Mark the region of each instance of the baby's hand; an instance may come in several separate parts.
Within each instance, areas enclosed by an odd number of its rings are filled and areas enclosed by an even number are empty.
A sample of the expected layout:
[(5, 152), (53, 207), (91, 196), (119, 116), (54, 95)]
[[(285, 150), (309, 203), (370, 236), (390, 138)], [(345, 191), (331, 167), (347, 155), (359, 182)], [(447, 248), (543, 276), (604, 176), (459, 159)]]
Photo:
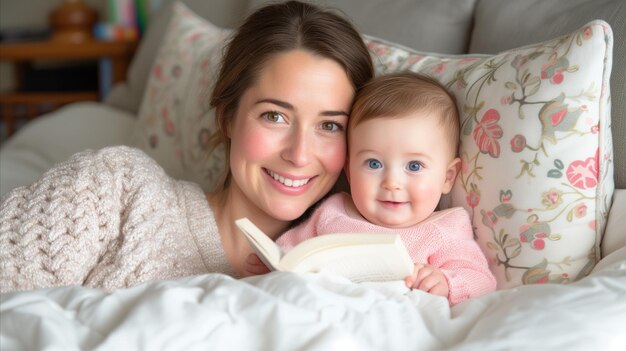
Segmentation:
[(247, 258), (244, 265), (245, 274), (246, 276), (255, 275), (265, 274), (271, 272), (267, 267), (259, 258), (255, 253), (250, 253)]
[(417, 289), (436, 295), (443, 296), (447, 298), (449, 293), (449, 286), (446, 278), (442, 271), (432, 266), (423, 264), (416, 264), (412, 275), (405, 278), (405, 282), (406, 286), (412, 289)]

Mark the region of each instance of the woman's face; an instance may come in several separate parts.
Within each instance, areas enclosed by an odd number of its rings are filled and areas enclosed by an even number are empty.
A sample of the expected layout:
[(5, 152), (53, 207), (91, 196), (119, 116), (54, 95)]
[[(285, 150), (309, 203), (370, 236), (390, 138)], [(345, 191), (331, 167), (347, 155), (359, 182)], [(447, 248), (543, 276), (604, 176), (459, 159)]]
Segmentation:
[(354, 93), (351, 83), (342, 67), (334, 61), (300, 50), (293, 50), (276, 56), (267, 62), (254, 85), (247, 89), (240, 100), (237, 112), (228, 130), (231, 141), (230, 163), (232, 175), (232, 195), (244, 197), (240, 199), (233, 198), (236, 204), (251, 204), (254, 211), (259, 211), (279, 220), (289, 221), (299, 217), (305, 210), (329, 191), (335, 182), (344, 165), (346, 150), (345, 130)]

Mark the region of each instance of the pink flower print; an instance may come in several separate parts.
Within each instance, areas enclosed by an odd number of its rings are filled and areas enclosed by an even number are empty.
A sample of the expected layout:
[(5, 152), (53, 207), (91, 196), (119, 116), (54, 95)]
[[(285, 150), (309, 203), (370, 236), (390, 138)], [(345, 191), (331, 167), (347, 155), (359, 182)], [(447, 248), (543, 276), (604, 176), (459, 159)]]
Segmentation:
[(587, 206), (583, 203), (581, 203), (574, 208), (574, 213), (577, 218), (581, 218), (585, 216), (587, 212)]
[(169, 117), (169, 111), (167, 107), (168, 106), (163, 106), (162, 110), (161, 111), (161, 116), (163, 120), (163, 130), (166, 135), (170, 136), (174, 135), (175, 131), (175, 126), (171, 119)]
[(203, 60), (202, 61), (200, 64), (200, 68), (203, 72), (208, 70), (211, 69), (211, 60), (212, 59), (208, 58)]
[(553, 127), (559, 125), (567, 114), (567, 108), (563, 108), (553, 113), (550, 117), (550, 122)]
[(415, 64), (423, 59), (423, 56), (414, 54), (412, 54), (407, 60), (407, 66), (411, 66)]
[(440, 74), (444, 72), (446, 68), (446, 64), (444, 63), (440, 63), (440, 64), (434, 67), (433, 70), (433, 74)]
[(509, 105), (511, 104), (513, 100), (513, 96), (511, 95), (507, 95), (502, 97), (501, 97), (500, 101), (501, 105)]
[(468, 193), (466, 197), (466, 201), (469, 206), (473, 208), (474, 208), (479, 205), (480, 200), (480, 196), (478, 193), (471, 191), (473, 192)]
[(549, 276), (550, 275), (546, 274), (540, 277), (540, 278), (533, 281), (532, 284), (545, 284), (549, 282)]
[(567, 178), (571, 185), (580, 189), (585, 189), (594, 188), (598, 182), (598, 161), (597, 157), (591, 157), (584, 160), (577, 160), (572, 162), (568, 167), (566, 173)]
[[(520, 234), (520, 242), (525, 243), (529, 242), (528, 241), (528, 240), (527, 236), (523, 235)], [(526, 224), (521, 227), (520, 226), (520, 231), (524, 231), (525, 229), (523, 228), (528, 227), (530, 226), (526, 225)]]
[(582, 31), (582, 35), (583, 39), (587, 40), (591, 38), (593, 36), (593, 32), (591, 27), (589, 26), (585, 26)]
[(550, 80), (553, 84), (558, 84), (562, 83), (564, 79), (563, 70), (557, 70)]
[(209, 146), (211, 135), (208, 129), (206, 128), (202, 128), (199, 133), (198, 136), (198, 143), (203, 150), (207, 150)]
[(498, 221), (498, 217), (491, 211), (489, 211), (481, 210), (482, 220), (483, 224), (490, 228), (494, 228), (496, 224)]
[(475, 62), (481, 59), (477, 58), (464, 58), (457, 62), (460, 63), (458, 64), (465, 65), (470, 64)]
[(496, 140), (501, 138), (503, 134), (502, 128), (500, 127), (498, 123), (500, 116), (497, 110), (493, 109), (489, 109), (483, 116), (480, 122), (478, 123), (473, 132), (474, 139), (481, 153), (489, 153), (490, 156), (494, 158), (498, 158), (500, 153), (500, 143)]
[(592, 134), (598, 134), (599, 130), (599, 126), (596, 124), (597, 125), (592, 126), (590, 130)]
[(194, 32), (196, 33), (192, 33), (187, 39), (186, 37), (186, 42), (188, 43), (192, 43), (198, 40), (202, 34), (201, 32)]
[(594, 231), (594, 232), (596, 231), (596, 227), (597, 223), (596, 220), (593, 220), (588, 223), (588, 227)]
[(565, 96), (562, 92), (558, 97), (551, 101), (546, 102), (539, 112), (539, 116), (542, 126), (542, 136), (553, 144), (557, 144), (556, 132), (570, 132), (575, 130), (576, 125), (580, 118), (582, 111), (580, 108), (575, 108), (569, 109), (569, 105), (563, 103)]
[(548, 224), (544, 222), (537, 222), (539, 221), (525, 224), (520, 227), (520, 242), (525, 243), (530, 243), (531, 248), (538, 250), (543, 250), (545, 247), (545, 239), (549, 239), (550, 229)]
[(542, 65), (541, 70), (541, 79), (548, 79), (554, 84), (559, 84), (563, 82), (564, 78), (563, 72), (569, 68), (569, 61), (563, 57), (556, 59), (556, 57), (552, 57), (549, 61)]
[(545, 247), (545, 242), (544, 240), (546, 237), (545, 233), (538, 233), (533, 237), (535, 237), (531, 242), (530, 244), (531, 248), (535, 249), (536, 250), (543, 250)]
[(542, 195), (543, 199), (542, 200), (542, 204), (548, 209), (553, 209), (557, 207), (562, 203), (562, 192), (558, 190), (553, 188), (548, 191), (543, 193)]
[(389, 47), (373, 42), (370, 42), (368, 46), (372, 52), (374, 52), (375, 55), (380, 57), (384, 56), (390, 51)]
[(512, 191), (510, 190), (505, 190), (507, 191), (501, 190), (500, 193), (500, 202), (503, 203), (509, 203), (512, 198)]
[(163, 69), (161, 64), (156, 64), (153, 69), (152, 72), (153, 76), (160, 81), (164, 81)]
[(175, 131), (175, 126), (173, 122), (169, 119), (165, 119), (164, 122), (163, 128), (166, 135), (170, 136), (174, 135)]
[(544, 222), (540, 222), (536, 216), (532, 216), (528, 218), (528, 223), (522, 225), (520, 228), (519, 240), (523, 243), (530, 243), (531, 248), (538, 250), (542, 250), (545, 246), (544, 240), (548, 238), (551, 232), (549, 223)]
[(522, 151), (523, 151), (526, 146), (526, 140), (524, 136), (518, 134), (513, 137), (510, 142), (512, 151), (518, 153)]

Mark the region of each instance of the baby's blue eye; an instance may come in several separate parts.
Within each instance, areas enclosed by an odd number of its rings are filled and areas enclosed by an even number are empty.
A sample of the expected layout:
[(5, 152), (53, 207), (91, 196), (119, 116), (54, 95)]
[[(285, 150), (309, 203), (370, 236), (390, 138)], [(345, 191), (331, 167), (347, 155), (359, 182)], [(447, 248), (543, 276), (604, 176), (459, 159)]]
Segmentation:
[(414, 172), (419, 171), (422, 167), (422, 165), (417, 161), (412, 161), (408, 163), (407, 168), (409, 171), (413, 171)]
[(382, 163), (379, 161), (375, 159), (370, 159), (366, 162), (368, 163), (368, 167), (372, 169), (377, 169), (382, 168)]

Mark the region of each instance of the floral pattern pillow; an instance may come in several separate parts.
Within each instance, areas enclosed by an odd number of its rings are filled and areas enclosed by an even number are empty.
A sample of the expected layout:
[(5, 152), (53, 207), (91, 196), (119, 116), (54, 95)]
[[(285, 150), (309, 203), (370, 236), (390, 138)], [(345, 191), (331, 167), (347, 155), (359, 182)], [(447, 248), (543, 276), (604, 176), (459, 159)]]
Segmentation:
[(210, 190), (221, 174), (223, 167), (223, 152), (208, 153), (208, 143), (210, 135), (215, 131), (214, 110), (210, 108), (209, 100), (219, 65), (224, 41), (230, 30), (218, 28), (195, 14), (181, 3), (177, 2), (173, 4), (173, 12), (171, 20), (151, 71), (139, 112), (137, 127), (133, 136), (133, 145), (143, 150), (157, 161), (171, 177), (197, 182), (204, 190)]
[(377, 73), (409, 70), (433, 76), (450, 89), (456, 97), (461, 118), (461, 143), (459, 153), (462, 159), (462, 169), (447, 201), (449, 206), (463, 206), (470, 213), (477, 240), (487, 257), (501, 289), (526, 284), (565, 283), (579, 279), (589, 273), (600, 258), (599, 248), (614, 188), (613, 177), (609, 81), (612, 59), (612, 32), (606, 21), (592, 21), (579, 30), (556, 39), (492, 55), (445, 56), (422, 53), (372, 37), (365, 38), (374, 57)]

